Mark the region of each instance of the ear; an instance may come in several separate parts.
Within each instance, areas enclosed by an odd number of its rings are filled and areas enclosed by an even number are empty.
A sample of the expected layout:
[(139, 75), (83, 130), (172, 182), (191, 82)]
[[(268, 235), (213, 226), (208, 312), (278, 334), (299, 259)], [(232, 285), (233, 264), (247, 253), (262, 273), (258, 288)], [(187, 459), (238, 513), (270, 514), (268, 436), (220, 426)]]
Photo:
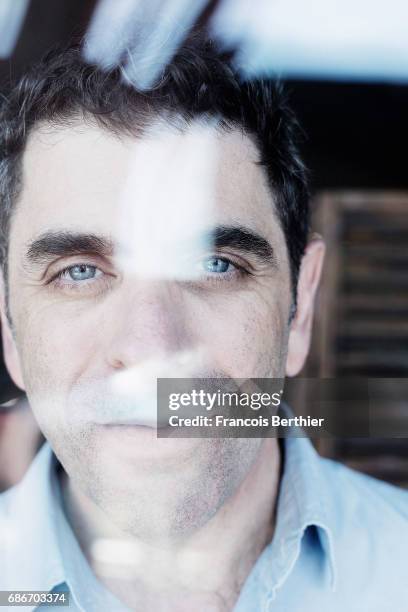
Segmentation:
[(3, 351), (3, 358), (8, 372), (15, 385), (24, 391), (25, 389), (23, 381), (21, 364), (11, 324), (7, 316), (6, 301), (6, 294), (3, 274), (0, 274), (0, 308), (1, 330), (1, 335)]
[(296, 314), (291, 323), (288, 346), (288, 350), (286, 366), (286, 376), (296, 376), (303, 367), (309, 350), (313, 318), (315, 296), (319, 283), (324, 259), (325, 247), (323, 240), (316, 234), (309, 243), (303, 256), (299, 274), (297, 290), (297, 307)]

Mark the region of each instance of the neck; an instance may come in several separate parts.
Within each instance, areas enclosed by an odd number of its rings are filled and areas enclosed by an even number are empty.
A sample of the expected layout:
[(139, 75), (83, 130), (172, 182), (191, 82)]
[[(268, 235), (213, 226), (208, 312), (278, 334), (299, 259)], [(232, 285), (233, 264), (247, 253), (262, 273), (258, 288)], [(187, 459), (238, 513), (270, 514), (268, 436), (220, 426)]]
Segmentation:
[[(79, 490), (71, 480), (64, 476), (62, 486), (65, 510), (78, 541), (94, 572), (102, 583), (114, 594), (128, 606), (135, 609), (174, 610), (181, 611), (194, 609), (229, 610), (233, 607), (243, 584), (255, 562), (273, 534), (276, 501), (279, 483), (280, 457), (277, 439), (265, 439), (250, 470), (236, 492), (206, 525), (186, 539), (152, 544), (128, 536), (115, 527), (92, 501)], [(104, 556), (103, 542), (108, 543), (108, 553)]]

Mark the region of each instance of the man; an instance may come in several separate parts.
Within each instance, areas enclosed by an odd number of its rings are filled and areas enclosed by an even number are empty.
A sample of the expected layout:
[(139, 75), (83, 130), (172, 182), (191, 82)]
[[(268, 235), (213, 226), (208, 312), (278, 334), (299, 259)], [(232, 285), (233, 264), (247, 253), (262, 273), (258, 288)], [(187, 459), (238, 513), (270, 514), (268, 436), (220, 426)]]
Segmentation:
[(296, 146), (296, 123), (279, 88), (268, 82), (244, 82), (213, 44), (193, 39), (185, 44), (150, 91), (137, 92), (122, 69), (103, 71), (85, 64), (77, 48), (51, 54), (30, 72), (5, 101), (2, 110), (1, 174), (4, 355), (12, 380), (25, 391), (47, 442), (22, 483), (1, 498), (2, 533), (0, 589), (69, 593), (73, 610), (245, 610), (406, 611), (408, 600), (406, 565), (408, 494), (318, 458), (307, 439), (288, 438), (280, 446), (275, 438), (158, 438), (148, 403), (154, 377), (284, 378), (300, 372), (308, 352), (315, 295), (325, 250), (320, 238), (308, 239), (307, 180)]

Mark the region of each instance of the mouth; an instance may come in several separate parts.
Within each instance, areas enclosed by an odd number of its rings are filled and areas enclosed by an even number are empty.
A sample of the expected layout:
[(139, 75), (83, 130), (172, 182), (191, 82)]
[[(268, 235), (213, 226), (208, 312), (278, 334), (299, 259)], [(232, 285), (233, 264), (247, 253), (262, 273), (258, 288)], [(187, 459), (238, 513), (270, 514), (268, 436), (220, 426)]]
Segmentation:
[(127, 419), (118, 421), (106, 423), (98, 423), (97, 427), (102, 428), (105, 432), (120, 436), (131, 436), (134, 438), (146, 439), (147, 438), (156, 440), (158, 437), (158, 432), (172, 431), (168, 423), (159, 423), (156, 421), (143, 421), (132, 419)]
[(158, 436), (158, 431), (156, 425), (152, 426), (145, 423), (129, 420), (112, 423), (95, 425), (95, 432), (99, 447), (112, 466), (118, 461), (126, 465), (134, 465), (137, 473), (144, 469), (150, 470), (154, 466), (166, 470), (180, 467), (180, 462), (193, 461), (196, 453), (197, 440), (191, 438), (185, 439), (176, 438), (170, 435)]
[(144, 419), (142, 418), (121, 418), (117, 419), (106, 419), (102, 421), (99, 421), (95, 424), (109, 428), (124, 428), (140, 428), (154, 430), (156, 430), (168, 427), (168, 422), (163, 422), (159, 421), (155, 418)]

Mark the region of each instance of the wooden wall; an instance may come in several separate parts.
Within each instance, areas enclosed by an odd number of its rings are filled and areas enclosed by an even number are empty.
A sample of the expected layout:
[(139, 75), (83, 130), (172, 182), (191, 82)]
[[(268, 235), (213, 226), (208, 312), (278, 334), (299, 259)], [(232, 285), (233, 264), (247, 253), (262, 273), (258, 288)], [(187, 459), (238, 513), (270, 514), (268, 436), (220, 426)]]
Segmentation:
[(321, 287), (317, 300), (313, 339), (310, 355), (302, 376), (349, 379), (353, 377), (368, 381), (378, 389), (378, 395), (370, 406), (373, 426), (369, 436), (360, 438), (323, 438), (316, 440), (316, 446), (323, 455), (343, 461), (350, 466), (391, 482), (408, 487), (408, 209), (408, 193), (390, 192), (335, 191), (317, 194), (313, 206), (313, 228), (322, 234), (326, 242), (327, 252)]

